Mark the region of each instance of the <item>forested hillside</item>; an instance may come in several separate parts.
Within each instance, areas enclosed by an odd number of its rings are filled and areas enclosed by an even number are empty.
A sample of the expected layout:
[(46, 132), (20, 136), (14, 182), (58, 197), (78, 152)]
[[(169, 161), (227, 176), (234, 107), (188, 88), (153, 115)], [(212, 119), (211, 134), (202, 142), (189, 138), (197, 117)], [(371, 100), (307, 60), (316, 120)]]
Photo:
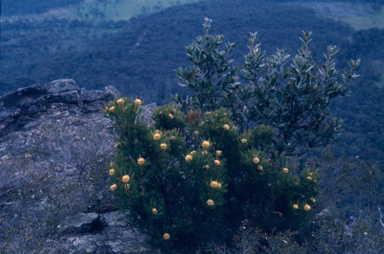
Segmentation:
[(84, 2), (84, 0), (27, 0), (29, 1), (21, 0), (1, 0), (1, 14), (5, 16), (16, 15), (30, 14), (34, 14), (46, 12), (51, 9), (61, 7), (66, 7), (72, 5), (78, 4)]
[(55, 19), (43, 22), (18, 21), (14, 22), (2, 22), (2, 44), (0, 90), (1, 94), (34, 83), (44, 83), (60, 78), (72, 78), (81, 86), (90, 89), (100, 89), (108, 85), (113, 85), (126, 96), (140, 95), (148, 102), (155, 102), (162, 104), (169, 102), (171, 93), (185, 92), (177, 83), (174, 70), (180, 67), (188, 67), (188, 62), (184, 48), (198, 35), (203, 33), (202, 24), (204, 17), (213, 19), (212, 34), (224, 34), (226, 39), (238, 45), (232, 54), (235, 66), (244, 64), (243, 56), (248, 52), (246, 38), (250, 32), (258, 32), (262, 50), (266, 50), (268, 56), (278, 49), (284, 49), (293, 57), (301, 43), (299, 39), (302, 30), (313, 32), (313, 55), (319, 67), (322, 62), (328, 45), (337, 45), (340, 50), (336, 57), (337, 69), (345, 68), (349, 59), (362, 58), (362, 63), (358, 72), (361, 76), (352, 87), (353, 96), (340, 99), (333, 105), (333, 113), (344, 120), (345, 133), (337, 146), (353, 156), (359, 155), (363, 158), (378, 159), (384, 158), (384, 137), (383, 90), (379, 88), (383, 85), (384, 49), (380, 46), (384, 38), (384, 29), (372, 29), (355, 32), (348, 24), (316, 16), (313, 10), (295, 6), (284, 6), (275, 1), (249, 1), (241, 0), (233, 2), (218, 0), (178, 6), (147, 16), (134, 17), (128, 21), (104, 21), (100, 22), (59, 20)]

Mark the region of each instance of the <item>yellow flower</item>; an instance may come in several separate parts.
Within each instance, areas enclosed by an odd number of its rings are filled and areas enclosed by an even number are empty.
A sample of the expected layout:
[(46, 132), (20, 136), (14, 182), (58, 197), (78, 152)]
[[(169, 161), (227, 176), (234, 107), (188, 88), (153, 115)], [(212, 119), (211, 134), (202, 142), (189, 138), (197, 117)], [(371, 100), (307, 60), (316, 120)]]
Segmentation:
[(166, 232), (163, 236), (163, 237), (165, 240), (169, 240), (170, 239), (170, 235), (167, 233)]
[(138, 166), (139, 164), (140, 166), (144, 164), (145, 163), (145, 159), (143, 158), (139, 158), (137, 162), (138, 162)]
[(217, 150), (216, 153), (217, 156), (221, 156), (222, 152), (223, 151)]
[(256, 158), (253, 158), (253, 162), (256, 164), (260, 162), (260, 159), (258, 157), (254, 157)]
[(156, 133), (155, 135), (154, 133), (153, 139), (156, 141), (160, 139), (161, 137), (162, 136), (158, 133)]
[(304, 208), (305, 211), (308, 211), (312, 208), (308, 205), (305, 205)]
[(224, 124), (223, 127), (224, 129), (229, 130), (230, 127), (228, 126), (230, 125)]
[(155, 133), (160, 133), (160, 131), (159, 130), (155, 130)]
[(218, 166), (220, 165), (220, 161), (219, 160), (215, 160), (214, 163), (217, 167)]
[(171, 140), (174, 140), (176, 138), (173, 136), (171, 136)]
[(199, 135), (199, 132), (197, 131), (194, 132), (195, 135)]
[(117, 148), (120, 144), (121, 143), (117, 143), (116, 145), (115, 143), (115, 148)]
[(173, 119), (173, 115), (171, 114), (169, 114), (169, 118)]
[(209, 165), (205, 165), (203, 168), (209, 169)]
[(231, 127), (235, 130), (238, 128), (235, 126)]
[(134, 102), (134, 103), (136, 106), (140, 106), (142, 102), (140, 101), (142, 100), (136, 99)]
[(167, 149), (167, 144), (163, 143), (161, 143), (160, 148), (163, 150)]
[(288, 168), (283, 168), (283, 171), (285, 174), (289, 172)]
[(312, 176), (312, 173), (307, 174), (310, 176)]
[(193, 156), (196, 152), (195, 150), (190, 153), (192, 156)]
[(115, 169), (111, 169), (110, 168), (109, 173), (111, 176), (115, 174)]
[(247, 139), (242, 139), (241, 141), (244, 145), (247, 141)]
[(216, 189), (218, 186), (218, 182), (217, 181), (213, 181), (210, 183), (210, 187)]
[(125, 175), (122, 177), (122, 181), (125, 183), (128, 183), (130, 179), (131, 178), (127, 175)]
[(218, 189), (220, 189), (222, 185), (220, 184), (222, 183), (218, 183), (217, 188)]
[(202, 147), (205, 149), (209, 148), (210, 144), (209, 141), (205, 141), (202, 143)]
[(293, 209), (298, 209), (299, 208), (297, 204), (294, 204), (293, 207)]
[(310, 199), (314, 204), (316, 200), (312, 197)]
[(211, 112), (206, 112), (205, 114), (206, 116), (211, 114)]
[(263, 168), (260, 164), (257, 169), (260, 171), (264, 170), (263, 169)]
[(125, 184), (126, 189), (129, 190), (130, 186), (129, 184)]
[(153, 208), (152, 211), (152, 213), (156, 215), (158, 212), (156, 208)]
[(191, 155), (187, 155), (185, 158), (186, 161), (188, 162), (192, 161), (192, 156)]
[(308, 180), (312, 180), (312, 177), (308, 176), (307, 178)]
[(203, 150), (202, 155), (205, 155), (209, 153), (206, 151), (204, 151)]
[(115, 184), (114, 184), (110, 187), (111, 191), (113, 191), (117, 189), (117, 185)]
[(114, 112), (115, 108), (113, 105), (110, 109), (109, 107), (109, 112), (112, 113)]
[(207, 205), (212, 206), (214, 203), (212, 199), (208, 199), (210, 200), (207, 200), (206, 204), (207, 202)]
[(118, 101), (117, 99), (117, 104), (121, 106), (124, 102), (124, 100), (123, 99), (119, 99)]

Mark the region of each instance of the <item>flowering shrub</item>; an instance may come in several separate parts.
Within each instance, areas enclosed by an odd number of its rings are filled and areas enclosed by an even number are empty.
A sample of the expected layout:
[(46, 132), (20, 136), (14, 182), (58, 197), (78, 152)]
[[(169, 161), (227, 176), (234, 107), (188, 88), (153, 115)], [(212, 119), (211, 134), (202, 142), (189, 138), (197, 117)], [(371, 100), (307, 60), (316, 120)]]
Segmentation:
[[(260, 49), (255, 32), (248, 40), (250, 52), (245, 57), (245, 66), (233, 67), (228, 57), (235, 47), (235, 43), (227, 43), (224, 50), (220, 50), (223, 40), (223, 35), (213, 36), (209, 35), (211, 21), (207, 17), (203, 26), (207, 33), (185, 48), (189, 59), (195, 65), (186, 69), (179, 68), (176, 72), (182, 86), (189, 87), (194, 94), (185, 98), (179, 94), (172, 98), (174, 103), (157, 108), (152, 117), (155, 123), (151, 128), (141, 122), (141, 103), (136, 103), (131, 99), (120, 98), (114, 102), (110, 102), (105, 111), (107, 117), (111, 118), (120, 140), (112, 167), (116, 172), (111, 177), (111, 190), (122, 198), (122, 208), (130, 209), (133, 221), (148, 231), (156, 242), (168, 246), (183, 246), (198, 244), (216, 237), (229, 241), (243, 220), (269, 233), (275, 230), (297, 229), (316, 205), (318, 173), (314, 166), (307, 167), (305, 158), (300, 158), (298, 167), (288, 163), (289, 156), (301, 156), (313, 148), (326, 145), (334, 141), (341, 133), (341, 121), (334, 119), (328, 124), (324, 123), (330, 100), (335, 97), (349, 95), (349, 80), (359, 76), (354, 73), (361, 61), (351, 61), (350, 69), (339, 75), (335, 68), (334, 57), (336, 53), (335, 47), (329, 47), (326, 62), (315, 76), (311, 73), (315, 67), (311, 56), (310, 32), (303, 32), (302, 46), (289, 68), (283, 65), (290, 56), (281, 51), (266, 59)], [(241, 87), (237, 74), (240, 70), (248, 84)], [(123, 176), (129, 176), (128, 181), (122, 181)]]
[[(236, 229), (244, 219), (248, 219), (253, 225), (270, 231), (274, 228), (283, 229), (300, 224), (310, 212), (309, 205), (314, 205), (310, 198), (317, 196), (316, 183), (318, 175), (313, 168), (307, 169), (297, 176), (294, 169), (287, 164), (287, 159), (282, 155), (265, 153), (271, 145), (273, 132), (268, 126), (259, 126), (239, 134), (238, 129), (230, 119), (231, 114), (222, 108), (202, 115), (196, 112), (183, 113), (170, 105), (158, 107), (153, 114), (154, 126), (149, 127), (140, 121), (142, 108), (134, 103), (133, 99), (124, 98), (114, 102), (110, 102), (105, 111), (106, 116), (111, 118), (119, 137), (117, 151), (109, 170), (111, 179), (111, 190), (122, 199), (121, 208), (130, 210), (130, 215), (133, 222), (148, 232), (156, 243), (171, 247), (196, 245), (216, 237), (230, 237), (231, 231)], [(299, 205), (297, 209), (292, 208), (294, 203)], [(290, 167), (288, 173), (283, 170)], [(306, 179), (311, 174), (312, 180)], [(169, 118), (169, 113), (175, 117)], [(259, 148), (262, 143), (263, 151)], [(114, 108), (112, 113), (109, 108)]]

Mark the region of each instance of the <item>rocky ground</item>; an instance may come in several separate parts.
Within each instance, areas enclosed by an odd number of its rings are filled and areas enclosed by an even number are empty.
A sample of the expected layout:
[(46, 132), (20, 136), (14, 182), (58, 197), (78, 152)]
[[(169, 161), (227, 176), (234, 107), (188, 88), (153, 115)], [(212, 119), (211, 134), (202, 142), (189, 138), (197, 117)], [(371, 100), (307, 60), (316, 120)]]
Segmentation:
[[(108, 175), (108, 168), (114, 148), (114, 135), (109, 119), (105, 118), (101, 110), (107, 103), (119, 94), (114, 87), (107, 87), (105, 91), (89, 91), (79, 88), (73, 80), (58, 80), (48, 84), (31, 86), (0, 97), (0, 253), (158, 253), (146, 243), (146, 236), (130, 225), (123, 213), (115, 208), (116, 200), (109, 190)], [(156, 104), (145, 105), (145, 119), (149, 122), (151, 111)]]

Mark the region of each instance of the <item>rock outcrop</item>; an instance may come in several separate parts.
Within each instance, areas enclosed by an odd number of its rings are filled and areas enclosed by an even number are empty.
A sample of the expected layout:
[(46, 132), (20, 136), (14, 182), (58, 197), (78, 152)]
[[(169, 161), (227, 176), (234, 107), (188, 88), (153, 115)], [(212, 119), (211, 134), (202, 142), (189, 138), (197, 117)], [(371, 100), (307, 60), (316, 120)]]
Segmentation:
[[(130, 225), (125, 212), (118, 211), (116, 199), (109, 190), (108, 175), (108, 166), (111, 162), (114, 146), (114, 137), (110, 120), (104, 117), (101, 109), (111, 100), (115, 99), (119, 93), (113, 86), (106, 87), (104, 91), (91, 91), (79, 88), (74, 80), (64, 79), (45, 84), (21, 88), (0, 98), (0, 253), (158, 253), (146, 243), (147, 236)], [(149, 123), (152, 109), (156, 108), (156, 104), (143, 105), (145, 112), (144, 119)]]

